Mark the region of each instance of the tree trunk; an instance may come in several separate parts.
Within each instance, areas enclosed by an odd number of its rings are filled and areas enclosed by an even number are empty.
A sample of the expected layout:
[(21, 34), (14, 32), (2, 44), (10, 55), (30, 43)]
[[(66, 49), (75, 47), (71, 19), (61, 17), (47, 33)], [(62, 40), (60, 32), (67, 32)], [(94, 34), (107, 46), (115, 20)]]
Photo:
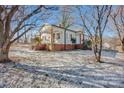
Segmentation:
[(101, 62), (101, 56), (97, 55), (96, 58), (96, 62)]
[(124, 53), (124, 37), (122, 41), (121, 42), (122, 50)]
[(95, 57), (95, 61), (97, 62), (101, 62), (101, 49), (97, 49), (99, 48), (95, 45), (94, 44), (93, 49)]
[(25, 32), (24, 39), (24, 44), (25, 44), (29, 43), (27, 41), (27, 36)]
[(8, 58), (9, 50), (10, 46), (8, 46), (0, 48), (0, 62), (5, 62), (9, 61), (9, 56)]
[(101, 36), (100, 42), (99, 51), (98, 58), (98, 62), (102, 62), (101, 59), (102, 47), (103, 40), (102, 42), (102, 38)]
[(97, 54), (97, 51), (94, 52), (95, 56), (95, 61), (97, 62), (101, 62), (101, 54), (100, 56), (98, 52)]
[(124, 45), (122, 43), (121, 48), (122, 48), (122, 52), (124, 52)]
[[(17, 38), (19, 36), (19, 32), (17, 32)], [(20, 41), (20, 39), (18, 39), (17, 42), (18, 44)]]

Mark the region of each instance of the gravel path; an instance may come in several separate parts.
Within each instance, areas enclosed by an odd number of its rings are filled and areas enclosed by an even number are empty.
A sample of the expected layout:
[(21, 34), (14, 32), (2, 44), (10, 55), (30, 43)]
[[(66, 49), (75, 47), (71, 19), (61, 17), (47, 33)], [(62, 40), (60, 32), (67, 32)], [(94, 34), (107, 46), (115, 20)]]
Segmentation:
[(21, 48), (23, 49), (18, 48), (14, 48), (14, 50), (12, 49), (10, 53), (10, 57), (18, 58), (15, 63), (8, 63), (4, 64), (0, 63), (0, 87), (50, 87), (65, 87), (63, 88), (70, 87), (74, 88), (77, 87), (124, 87), (124, 62), (115, 58), (116, 53), (114, 52), (105, 52), (105, 51), (102, 53), (103, 57), (104, 63), (96, 63), (92, 61), (93, 52), (85, 50), (67, 51), (50, 52), (44, 51), (33, 51), (26, 48)]

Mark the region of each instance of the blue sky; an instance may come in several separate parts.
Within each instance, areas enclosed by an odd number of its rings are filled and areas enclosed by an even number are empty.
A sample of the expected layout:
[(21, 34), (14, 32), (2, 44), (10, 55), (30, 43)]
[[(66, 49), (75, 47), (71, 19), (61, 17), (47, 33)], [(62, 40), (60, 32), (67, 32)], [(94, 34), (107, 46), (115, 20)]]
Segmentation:
[[(60, 16), (60, 10), (58, 9), (57, 11), (53, 11), (53, 16), (47, 20), (46, 19), (46, 23), (52, 24), (56, 24), (57, 26), (58, 22), (58, 19), (55, 17)], [(73, 15), (75, 19), (76, 17), (75, 24), (69, 29), (78, 29), (76, 30), (81, 29), (82, 29), (82, 27), (77, 25), (76, 23), (80, 23), (80, 19), (78, 15), (76, 10), (74, 8), (73, 10), (72, 17)], [(110, 37), (114, 36), (114, 32), (112, 31), (110, 23), (108, 23), (109, 27), (106, 27), (104, 34), (104, 37), (108, 36), (106, 37)], [(86, 11), (89, 13), (94, 11), (92, 9), (87, 7), (88, 6), (83, 6), (83, 10), (82, 10), (85, 14), (85, 10)], [(117, 6), (112, 6), (115, 7)], [(57, 7), (59, 7), (58, 5)], [(71, 6), (70, 5), (70, 7), (71, 7)], [(72, 7), (73, 7), (73, 6), (72, 5)]]
[[(56, 10), (49, 10), (48, 13), (52, 14), (47, 18), (44, 20), (40, 20), (36, 23), (40, 26), (39, 27), (43, 25), (45, 23), (54, 24), (58, 25), (59, 23), (59, 19), (57, 19), (61, 16), (60, 11), (60, 6), (54, 6), (59, 8)], [(73, 12), (71, 14), (76, 20), (75, 19), (75, 24), (69, 29), (73, 29), (77, 30), (82, 29), (82, 27), (76, 24), (81, 22), (77, 13), (79, 13), (74, 9), (76, 8), (73, 8), (75, 6), (69, 6), (72, 7), (73, 9)], [(111, 28), (110, 29), (111, 25), (110, 23), (109, 24), (108, 23), (109, 27), (106, 27), (104, 34), (104, 37), (110, 37), (114, 36), (114, 34)], [(83, 6), (83, 10), (82, 10), (85, 14), (85, 10), (86, 11), (89, 13), (94, 11), (92, 9), (87, 7), (88, 6)], [(36, 29), (37, 30), (40, 28)], [(49, 5), (48, 7), (50, 7)], [(32, 19), (34, 19), (33, 17)]]

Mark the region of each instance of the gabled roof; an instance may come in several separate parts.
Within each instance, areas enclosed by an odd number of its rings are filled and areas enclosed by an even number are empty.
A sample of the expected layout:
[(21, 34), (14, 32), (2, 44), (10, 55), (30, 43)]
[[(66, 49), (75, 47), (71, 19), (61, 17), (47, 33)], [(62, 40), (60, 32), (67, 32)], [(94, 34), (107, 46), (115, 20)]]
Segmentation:
[(65, 30), (65, 29), (68, 31), (74, 32), (76, 33), (79, 32), (74, 30), (68, 29), (67, 30), (66, 28), (55, 25), (50, 25), (52, 26), (63, 29)]
[(58, 28), (66, 30), (65, 29), (67, 30), (65, 31), (68, 31), (76, 33), (83, 32), (81, 31), (77, 31), (69, 29), (63, 28), (65, 27), (58, 26), (53, 24), (49, 25), (50, 24), (44, 24), (41, 28), (41, 29), (46, 26), (52, 26)]

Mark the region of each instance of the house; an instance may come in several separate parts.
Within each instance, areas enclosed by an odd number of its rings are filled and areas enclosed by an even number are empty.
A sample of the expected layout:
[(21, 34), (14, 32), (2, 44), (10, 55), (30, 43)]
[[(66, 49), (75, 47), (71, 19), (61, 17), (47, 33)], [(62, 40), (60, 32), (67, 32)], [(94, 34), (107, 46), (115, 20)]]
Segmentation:
[(52, 51), (57, 50), (67, 50), (78, 49), (82, 49), (83, 38), (83, 34), (82, 31), (76, 31), (69, 29), (65, 29), (64, 27), (55, 25), (44, 24), (40, 30), (40, 36), (42, 41), (40, 46), (37, 48), (44, 50), (46, 50), (44, 49)]

